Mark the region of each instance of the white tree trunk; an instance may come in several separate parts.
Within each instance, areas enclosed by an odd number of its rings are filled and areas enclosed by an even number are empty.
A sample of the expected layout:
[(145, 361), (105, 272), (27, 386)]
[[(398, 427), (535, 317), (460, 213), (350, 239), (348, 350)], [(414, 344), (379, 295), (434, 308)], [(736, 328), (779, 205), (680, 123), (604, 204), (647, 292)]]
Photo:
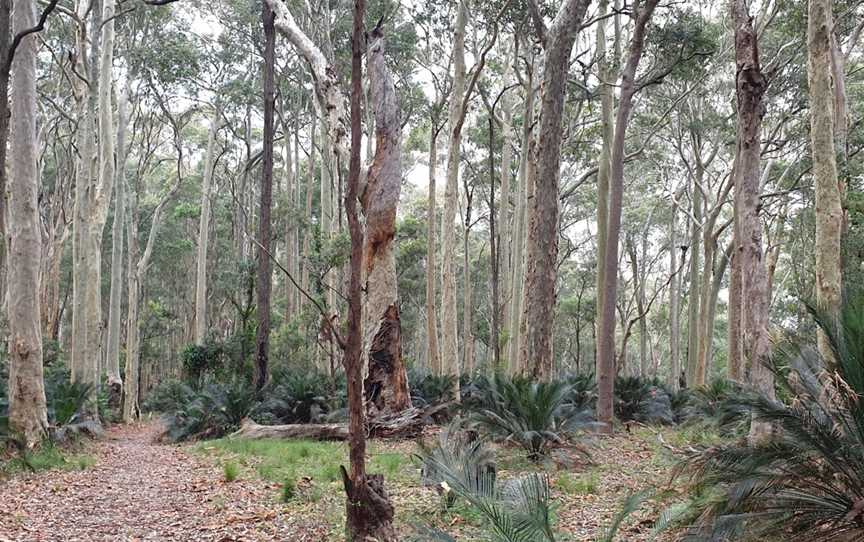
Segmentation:
[[(41, 235), (37, 199), (38, 189), (36, 127), (37, 105), (36, 78), (37, 52), (37, 36), (33, 34), (23, 39), (16, 52), (12, 66), (13, 78), (11, 93), (11, 173), (8, 189), (8, 261), (9, 377), (9, 427), (22, 436), (28, 449), (37, 446), (46, 435), (48, 424), (43, 377), (39, 295), (40, 289)], [(16, 33), (34, 26), (36, 22), (34, 3), (29, 0), (17, 0), (13, 6), (12, 27)]]
[[(441, 231), (441, 333), (442, 344), (441, 353), (442, 374), (458, 376), (460, 372), (458, 341), (458, 327), (455, 266), (456, 258), (456, 210), (458, 203), (458, 182), (461, 159), (462, 104), (465, 93), (465, 30), (467, 22), (467, 9), (466, 0), (459, 0), (454, 30), (453, 45), (453, 80), (451, 89), (449, 113), (449, 130), (447, 170)], [(459, 389), (457, 384), (454, 389), (457, 400)]]
[(512, 338), (509, 344), (507, 359), (508, 363), (508, 374), (513, 375), (519, 373), (519, 354), (524, 337), (523, 328), (521, 324), (524, 292), (525, 262), (524, 258), (527, 228), (528, 195), (529, 191), (527, 171), (527, 165), (530, 159), (530, 143), (532, 136), (532, 127), (534, 123), (534, 101), (535, 93), (534, 82), (531, 77), (534, 69), (534, 59), (532, 54), (529, 77), (525, 82), (523, 90), (525, 94), (524, 101), (523, 126), (521, 141), (521, 152), (517, 178), (515, 215), (514, 219), (512, 284), (513, 292), (509, 315)]
[[(834, 94), (832, 89), (831, 34), (833, 30), (832, 0), (810, 0), (808, 14), (808, 79), (810, 99), (811, 128), (810, 132), (816, 205), (816, 301), (820, 309), (835, 317), (839, 314), (842, 282), (841, 240), (843, 224), (842, 198), (835, 153), (835, 143)], [(828, 360), (834, 357), (824, 335), (820, 333), (818, 337), (820, 351)]]
[[(512, 299), (511, 238), (513, 211), (511, 203), (511, 175), (513, 134), (512, 117), (512, 110), (513, 104), (508, 92), (501, 99), (502, 114), (501, 114), (503, 142), (501, 157), (501, 193), (497, 226), (499, 268), (498, 275), (501, 281), (499, 306), (500, 336), (492, 339), (500, 341), (502, 337), (508, 341), (512, 341), (511, 330), (509, 323), (509, 309)], [(505, 85), (509, 81), (505, 76)], [(496, 367), (496, 371), (503, 368)]]
[[(111, 285), (110, 290), (107, 347), (107, 362), (108, 384), (112, 399), (119, 400), (122, 389), (122, 380), (119, 367), (121, 324), (121, 299), (124, 280), (123, 273), (123, 246), (126, 204), (124, 192), (125, 188), (125, 162), (126, 154), (125, 143), (128, 120), (127, 107), (128, 94), (121, 94), (118, 101), (117, 156), (115, 207), (112, 229)], [(112, 142), (110, 152), (112, 163), (114, 154)], [(103, 144), (103, 153), (109, 152)], [(103, 164), (103, 174), (107, 174), (106, 169)]]
[(195, 320), (195, 343), (203, 346), (207, 333), (207, 260), (211, 212), (211, 195), (214, 170), (216, 141), (221, 115), (221, 104), (217, 101), (210, 124), (201, 192), (201, 211), (199, 219), (199, 235), (197, 251), (196, 274)]

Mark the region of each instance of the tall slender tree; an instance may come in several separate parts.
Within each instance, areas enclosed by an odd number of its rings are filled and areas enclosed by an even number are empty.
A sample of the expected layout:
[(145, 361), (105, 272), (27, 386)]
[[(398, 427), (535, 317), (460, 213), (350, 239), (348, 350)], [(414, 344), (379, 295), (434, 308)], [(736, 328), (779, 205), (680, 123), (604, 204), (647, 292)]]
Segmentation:
[[(768, 82), (762, 70), (759, 58), (758, 38), (745, 0), (735, 0), (732, 5), (732, 16), (735, 32), (737, 119), (736, 164), (734, 169), (737, 210), (741, 215), (738, 224), (736, 256), (741, 258), (741, 294), (743, 317), (743, 353), (750, 366), (749, 380), (765, 397), (774, 398), (774, 378), (767, 365), (770, 354), (770, 339), (768, 325), (769, 291), (762, 242), (762, 224), (759, 216), (761, 188), (760, 164), (762, 119), (765, 113), (764, 96)], [(771, 435), (770, 423), (752, 420), (749, 437), (752, 442), (760, 442)]]
[[(39, 181), (37, 166), (37, 91), (36, 87), (37, 39), (35, 33), (22, 38), (12, 64), (14, 75), (11, 94), (12, 108), (11, 174), (8, 190), (9, 200), (8, 215), (9, 229), (7, 241), (9, 249), (9, 302), (8, 306), (10, 370), (9, 379), (9, 421), (11, 429), (21, 435), (28, 449), (36, 446), (47, 434), (47, 412), (43, 376), (39, 294), (40, 290), (41, 238), (37, 199)], [(34, 1), (17, 0), (12, 11), (12, 27), (18, 33), (34, 28), (36, 22)]]
[(263, 67), (264, 123), (258, 240), (257, 312), (258, 320), (256, 343), (255, 388), (262, 389), (268, 378), (271, 289), (272, 272), (270, 258), (273, 167), (275, 96), (274, 84), (275, 70), (275, 16), (267, 3), (262, 1), (262, 16), (264, 32), (264, 63)]
[(536, 378), (550, 378), (553, 363), (552, 334), (555, 306), (557, 271), (559, 214), (558, 210), (563, 110), (570, 55), (588, 6), (589, 0), (567, 0), (562, 4), (548, 29), (535, 0), (528, 0), (529, 8), (536, 31), (543, 45), (544, 57), (541, 79), (540, 118), (536, 136), (531, 148), (533, 155), (528, 164), (528, 182), (534, 185), (534, 200), (531, 208), (526, 253), (526, 269), (522, 320), (527, 330), (520, 354), (521, 371)]
[[(816, 301), (820, 309), (836, 317), (839, 313), (842, 283), (842, 259), (841, 244), (843, 225), (842, 198), (835, 151), (835, 122), (845, 123), (845, 119), (834, 119), (835, 109), (833, 86), (839, 83), (832, 80), (832, 49), (831, 44), (833, 28), (832, 0), (808, 0), (808, 81), (810, 101), (810, 133), (816, 206), (816, 271)], [(821, 332), (818, 337), (820, 351), (828, 359), (834, 358), (826, 339)]]
[(613, 407), (615, 368), (615, 308), (618, 284), (618, 253), (622, 211), (625, 143), (626, 132), (633, 105), (633, 97), (637, 90), (635, 76), (642, 56), (647, 28), (659, 0), (648, 0), (633, 4), (635, 22), (625, 65), (622, 71), (619, 104), (616, 117), (611, 155), (609, 217), (608, 234), (605, 254), (605, 271), (601, 299), (604, 306), (601, 313), (602, 319), (599, 328), (597, 358), (598, 404), (597, 409), (598, 421), (611, 430)]

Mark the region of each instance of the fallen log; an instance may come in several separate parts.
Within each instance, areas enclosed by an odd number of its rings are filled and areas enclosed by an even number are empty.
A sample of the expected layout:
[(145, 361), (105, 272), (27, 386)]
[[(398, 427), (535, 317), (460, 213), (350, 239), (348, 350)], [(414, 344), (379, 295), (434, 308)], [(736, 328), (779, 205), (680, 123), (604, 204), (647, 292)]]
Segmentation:
[[(446, 403), (422, 409), (413, 407), (398, 413), (379, 415), (367, 422), (367, 436), (374, 438), (415, 438), (421, 434), (425, 426), (435, 423), (435, 417), (450, 408), (454, 403)], [(336, 440), (347, 440), (349, 435), (347, 424), (297, 424), (275, 425), (260, 425), (249, 419), (242, 422), (239, 430), (230, 435), (230, 438), (261, 439), (269, 438), (288, 439)]]
[(296, 439), (328, 440), (346, 440), (348, 436), (347, 424), (292, 424), (267, 426), (269, 425), (260, 425), (249, 419), (244, 419), (239, 430), (229, 436), (233, 438), (258, 439), (273, 438)]

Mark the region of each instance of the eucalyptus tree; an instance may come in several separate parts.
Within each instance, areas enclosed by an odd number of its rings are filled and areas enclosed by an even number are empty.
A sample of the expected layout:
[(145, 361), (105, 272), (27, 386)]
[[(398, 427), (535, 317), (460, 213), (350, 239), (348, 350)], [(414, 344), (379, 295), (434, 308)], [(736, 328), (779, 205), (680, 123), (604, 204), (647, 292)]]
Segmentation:
[(10, 340), (9, 409), (10, 428), (20, 434), (28, 450), (39, 444), (47, 435), (48, 424), (42, 365), (43, 361), (39, 296), (40, 286), (41, 240), (37, 200), (39, 182), (37, 164), (37, 95), (36, 90), (37, 36), (33, 33), (23, 34), (36, 26), (35, 6), (33, 2), (20, 0), (15, 3), (11, 16), (11, 22), (16, 36), (22, 36), (11, 65), (14, 76), (11, 94), (12, 107), (11, 126), (12, 136), (8, 212), (9, 229), (7, 242), (9, 250), (9, 300), (8, 309)]
[[(744, 353), (750, 364), (750, 379), (754, 386), (768, 398), (774, 398), (774, 381), (768, 365), (770, 353), (770, 339), (768, 327), (768, 311), (769, 297), (767, 275), (762, 244), (762, 226), (759, 216), (759, 201), (762, 187), (760, 172), (762, 118), (766, 112), (763, 98), (768, 82), (759, 60), (759, 42), (745, 0), (737, 0), (732, 4), (731, 11), (735, 32), (736, 88), (737, 108), (737, 137), (735, 179), (736, 212), (740, 214), (736, 235), (737, 241), (736, 251), (741, 260), (742, 285), (741, 291), (744, 331)], [(758, 443), (770, 436), (771, 425), (754, 419), (751, 423), (749, 437), (751, 441)]]
[(615, 306), (618, 276), (618, 248), (622, 210), (625, 140), (626, 131), (633, 105), (632, 100), (637, 90), (636, 71), (641, 60), (647, 28), (658, 2), (654, 0), (646, 0), (644, 4), (640, 2), (634, 6), (635, 22), (625, 64), (621, 74), (621, 93), (616, 118), (613, 143), (611, 155), (609, 212), (603, 286), (600, 298), (603, 305), (598, 336), (597, 369), (598, 391), (598, 421), (607, 425), (610, 430), (613, 413), (613, 400), (615, 368)]
[(526, 332), (519, 356), (520, 371), (524, 374), (543, 379), (549, 378), (552, 367), (551, 335), (555, 306), (555, 294), (558, 251), (558, 203), (560, 172), (560, 151), (562, 132), (562, 114), (565, 97), (565, 89), (571, 52), (589, 3), (587, 0), (567, 0), (560, 7), (551, 24), (547, 27), (536, 1), (530, 0), (528, 4), (534, 27), (543, 47), (544, 53), (540, 85), (542, 92), (540, 99), (540, 123), (530, 148), (533, 154), (527, 165), (528, 182), (534, 186), (534, 201), (531, 208), (526, 251), (526, 264), (522, 323), (526, 326)]
[[(820, 309), (836, 317), (840, 307), (842, 283), (842, 260), (841, 243), (843, 223), (842, 195), (835, 151), (835, 128), (837, 124), (845, 125), (846, 118), (836, 118), (834, 91), (843, 81), (842, 73), (832, 81), (832, 41), (836, 39), (833, 33), (833, 2), (829, 0), (809, 0), (808, 5), (807, 49), (808, 53), (808, 83), (810, 103), (811, 135), (811, 150), (816, 201), (816, 262), (815, 266), (816, 286), (816, 301)], [(819, 334), (819, 348), (826, 359), (832, 359), (833, 355), (824, 336)]]

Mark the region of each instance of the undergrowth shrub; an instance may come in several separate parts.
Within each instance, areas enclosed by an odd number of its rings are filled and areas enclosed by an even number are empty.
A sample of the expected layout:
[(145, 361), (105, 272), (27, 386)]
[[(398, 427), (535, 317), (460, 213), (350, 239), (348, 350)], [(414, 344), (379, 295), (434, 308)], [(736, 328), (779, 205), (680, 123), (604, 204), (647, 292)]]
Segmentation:
[(658, 379), (645, 379), (635, 376), (618, 376), (615, 381), (615, 389), (614, 408), (617, 418), (623, 422), (636, 421), (654, 424), (675, 424), (675, 419), (670, 397)]
[(725, 403), (723, 409), (748, 413), (755, 420), (772, 424), (776, 428), (766, 441), (752, 442), (744, 439), (709, 448), (694, 456), (681, 468), (690, 474), (693, 493), (704, 498), (697, 502), (701, 519), (693, 528), (695, 536), (710, 540), (832, 540), (847, 541), (864, 539), (864, 403), (864, 296), (858, 295), (845, 301), (839, 319), (810, 309), (830, 348), (831, 358), (825, 359), (809, 338), (794, 337), (776, 353), (769, 366), (775, 376), (778, 397), (786, 398), (785, 402), (752, 392)]
[(546, 457), (551, 447), (558, 444), (563, 444), (574, 437), (578, 431), (589, 427), (593, 422), (588, 410), (577, 408), (568, 401), (571, 387), (564, 381), (538, 382), (522, 378), (511, 378), (500, 374), (489, 380), (488, 388), (480, 391), (468, 409), (468, 418), (472, 426), (485, 435), (521, 446), (532, 461), (538, 461)]
[[(553, 507), (550, 496), (549, 482), (546, 476), (534, 473), (508, 480), (499, 480), (494, 465), (494, 455), (484, 440), (475, 438), (463, 431), (463, 425), (457, 420), (443, 430), (434, 443), (420, 443), (416, 456), (420, 461), (425, 477), (439, 484), (445, 496), (445, 506), (452, 506), (457, 499), (465, 501), (482, 519), (485, 539), (501, 542), (549, 541), (555, 540)], [(455, 539), (443, 531), (427, 525), (417, 525), (414, 540), (450, 541)]]
[(452, 375), (436, 375), (415, 370), (408, 370), (408, 381), (412, 402), (415, 406), (422, 407), (441, 404), (453, 400), (453, 391), (456, 381), (456, 377)]
[(167, 434), (171, 440), (176, 441), (221, 437), (238, 429), (243, 419), (249, 416), (257, 402), (257, 395), (253, 387), (244, 380), (233, 379), (223, 383), (213, 382), (205, 385), (200, 391), (196, 391), (190, 402), (167, 414), (166, 418)]
[(292, 424), (297, 423), (313, 423), (329, 420), (332, 415), (345, 407), (347, 401), (343, 377), (335, 381), (326, 375), (318, 373), (292, 372), (285, 369), (274, 373), (269, 384), (261, 391), (260, 401), (255, 407), (251, 417), (260, 423)]

